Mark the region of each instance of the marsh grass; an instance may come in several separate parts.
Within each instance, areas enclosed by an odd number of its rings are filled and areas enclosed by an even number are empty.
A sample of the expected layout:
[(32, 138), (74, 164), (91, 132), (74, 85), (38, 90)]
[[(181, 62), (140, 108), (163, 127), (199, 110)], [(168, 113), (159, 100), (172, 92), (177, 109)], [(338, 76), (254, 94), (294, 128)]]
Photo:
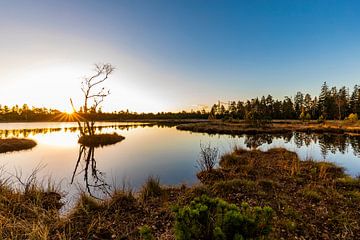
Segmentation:
[(10, 138), (8, 139), (0, 139), (0, 153), (3, 153), (17, 151), (30, 149), (36, 146), (38, 144), (33, 140), (29, 139), (15, 138)]
[(360, 213), (359, 209), (360, 197), (360, 179), (350, 177), (344, 174), (343, 169), (331, 163), (308, 160), (300, 161), (295, 153), (282, 149), (274, 149), (264, 152), (256, 150), (250, 151), (235, 149), (234, 151), (222, 156), (219, 166), (211, 171), (202, 171), (198, 175), (201, 182), (193, 186), (184, 186), (162, 187), (158, 177), (149, 177), (139, 192), (124, 187), (111, 193), (106, 199), (100, 200), (81, 192), (73, 208), (64, 215), (58, 214), (62, 196), (53, 184), (39, 184), (36, 180), (36, 173), (24, 179), (19, 176), (20, 188), (14, 188), (12, 182), (7, 179), (0, 181), (0, 238), (5, 239), (153, 239), (175, 239), (174, 227), (176, 220), (172, 209), (175, 205), (185, 209), (196, 198), (205, 194), (213, 199), (219, 197), (227, 202), (239, 206), (243, 202), (247, 202), (251, 207), (260, 206), (270, 206), (273, 210), (272, 230), (269, 234), (269, 239), (360, 239)]
[(116, 134), (118, 133), (114, 133), (112, 134), (102, 134), (88, 135), (84, 135), (79, 138), (78, 142), (83, 145), (89, 147), (96, 147), (110, 145), (117, 143), (125, 139), (123, 136)]
[(164, 192), (160, 184), (160, 180), (159, 177), (155, 176), (149, 176), (147, 180), (143, 186), (142, 187), (139, 194), (140, 194), (140, 198), (144, 201), (146, 201), (150, 199), (155, 198), (162, 196)]
[(255, 205), (268, 205), (274, 209), (276, 213), (273, 232), (269, 235), (275, 239), (292, 239), (296, 238), (315, 239), (324, 239), (324, 231), (327, 236), (347, 236), (340, 238), (353, 239), (359, 239), (360, 224), (358, 220), (360, 217), (359, 204), (360, 179), (348, 176), (344, 173), (344, 169), (328, 162), (319, 162), (312, 160), (300, 161), (297, 154), (280, 148), (275, 148), (264, 152), (257, 150), (248, 151), (241, 149), (237, 149), (222, 156), (217, 171), (217, 175), (222, 176), (220, 180), (206, 175), (214, 175), (204, 172), (199, 173), (200, 179), (212, 192), (215, 196), (219, 196), (233, 203), (244, 201), (251, 202)]
[(231, 134), (235, 135), (244, 134), (261, 134), (265, 133), (274, 134), (282, 134), (289, 133), (294, 131), (298, 132), (317, 133), (332, 133), (345, 134), (343, 133), (352, 134), (360, 134), (360, 121), (351, 122), (347, 120), (337, 121), (315, 122), (317, 121), (304, 122), (294, 120), (290, 121), (272, 121), (272, 125), (260, 126), (256, 127), (250, 126), (244, 121), (225, 122), (221, 121), (212, 121), (193, 123), (181, 124), (177, 126), (177, 129), (195, 132), (203, 132), (211, 134)]

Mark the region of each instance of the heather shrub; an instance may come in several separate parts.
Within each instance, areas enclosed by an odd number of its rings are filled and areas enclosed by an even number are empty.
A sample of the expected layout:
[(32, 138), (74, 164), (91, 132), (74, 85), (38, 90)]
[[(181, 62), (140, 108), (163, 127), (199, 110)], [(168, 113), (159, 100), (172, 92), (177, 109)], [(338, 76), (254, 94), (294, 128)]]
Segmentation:
[(196, 198), (188, 205), (181, 208), (175, 208), (174, 211), (176, 215), (175, 232), (176, 239), (181, 240), (199, 239), (218, 240), (256, 239), (268, 235), (271, 229), (271, 223), (273, 210), (269, 207), (257, 207), (251, 208), (247, 203), (243, 203), (239, 208), (235, 204), (230, 204), (218, 198), (211, 198), (205, 195)]

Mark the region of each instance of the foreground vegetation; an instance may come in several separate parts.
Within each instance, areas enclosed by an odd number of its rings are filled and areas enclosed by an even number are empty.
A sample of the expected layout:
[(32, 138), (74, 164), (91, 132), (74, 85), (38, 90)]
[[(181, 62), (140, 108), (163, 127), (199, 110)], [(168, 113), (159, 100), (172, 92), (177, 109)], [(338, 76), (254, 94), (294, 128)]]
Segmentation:
[(306, 122), (298, 121), (272, 121), (271, 123), (262, 125), (255, 125), (245, 121), (218, 121), (211, 121), (194, 123), (182, 124), (178, 125), (176, 129), (182, 130), (186, 130), (194, 132), (201, 132), (213, 134), (232, 134), (236, 135), (243, 134), (258, 134), (262, 133), (275, 134), (281, 134), (294, 132), (319, 133), (355, 134), (360, 134), (360, 121), (354, 121), (345, 120), (339, 121), (327, 121), (323, 122), (311, 121)]
[(8, 139), (0, 139), (0, 153), (4, 153), (8, 152), (17, 151), (23, 150), (30, 149), (36, 146), (38, 144), (33, 140), (29, 139), (17, 138), (10, 138)]
[(234, 151), (222, 156), (218, 168), (209, 167), (198, 173), (201, 183), (191, 187), (184, 186), (170, 187), (161, 186), (158, 178), (150, 177), (138, 193), (125, 189), (114, 191), (108, 199), (101, 201), (82, 193), (73, 209), (63, 216), (58, 213), (62, 205), (61, 196), (54, 188), (46, 189), (31, 181), (24, 183), (21, 191), (13, 189), (5, 181), (0, 186), (0, 233), (2, 238), (9, 239), (256, 239), (260, 238), (279, 239), (360, 239), (360, 179), (352, 178), (344, 174), (343, 169), (327, 162), (300, 161), (296, 154), (283, 149), (273, 149), (266, 152), (234, 149)]

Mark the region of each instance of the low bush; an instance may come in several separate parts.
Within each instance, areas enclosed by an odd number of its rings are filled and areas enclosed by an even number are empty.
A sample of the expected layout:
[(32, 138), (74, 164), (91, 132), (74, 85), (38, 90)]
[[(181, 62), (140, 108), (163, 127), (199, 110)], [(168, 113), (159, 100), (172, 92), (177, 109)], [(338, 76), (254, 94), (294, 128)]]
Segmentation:
[(148, 225), (145, 225), (139, 228), (139, 232), (141, 237), (141, 239), (146, 240), (155, 240), (155, 237), (154, 237), (150, 228)]
[(268, 235), (271, 229), (271, 223), (273, 210), (269, 207), (257, 207), (251, 208), (247, 203), (243, 203), (240, 208), (233, 204), (230, 204), (218, 198), (211, 198), (203, 194), (201, 197), (195, 199), (188, 205), (182, 208), (175, 208), (174, 211), (176, 215), (175, 230), (175, 237), (179, 240), (202, 239), (212, 240), (215, 239), (231, 240), (244, 239), (256, 239)]
[(200, 144), (200, 157), (197, 161), (197, 166), (200, 170), (201, 171), (209, 171), (213, 170), (214, 167), (217, 162), (219, 154), (219, 151), (217, 147), (212, 147), (210, 143), (206, 145)]

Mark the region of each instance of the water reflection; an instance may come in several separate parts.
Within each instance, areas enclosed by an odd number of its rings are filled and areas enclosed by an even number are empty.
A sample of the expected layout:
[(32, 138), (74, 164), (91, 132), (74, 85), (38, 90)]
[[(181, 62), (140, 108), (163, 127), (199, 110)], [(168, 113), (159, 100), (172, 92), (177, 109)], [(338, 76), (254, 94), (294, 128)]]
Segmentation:
[[(31, 174), (31, 169), (40, 164), (46, 165), (46, 170), (38, 176), (39, 178), (51, 176), (55, 182), (61, 182), (62, 188), (69, 192), (69, 196), (76, 195), (79, 187), (99, 197), (102, 190), (92, 188), (99, 185), (108, 191), (107, 183), (114, 187), (122, 185), (124, 179), (128, 179), (130, 185), (135, 189), (139, 189), (149, 175), (155, 175), (160, 177), (162, 183), (170, 185), (185, 182), (191, 185), (197, 181), (194, 162), (199, 156), (199, 142), (209, 143), (218, 147), (221, 153), (229, 152), (234, 143), (244, 148), (265, 150), (276, 147), (283, 147), (298, 154), (301, 159), (329, 160), (345, 168), (347, 173), (356, 176), (360, 173), (360, 137), (329, 134), (317, 134), (295, 133), (276, 135), (267, 134), (234, 136), (226, 135), (213, 135), (180, 131), (166, 124), (159, 125), (139, 123), (140, 124), (104, 122), (98, 125), (97, 133), (110, 133), (115, 132), (125, 137), (124, 141), (116, 145), (93, 149), (83, 148), (78, 144), (79, 132), (73, 123), (34, 123), (0, 124), (0, 137), (22, 137), (27, 136), (33, 139), (39, 144), (30, 151), (16, 152), (9, 154), (0, 154), (0, 166), (5, 166), (10, 173), (14, 169), (22, 169), (25, 174)], [(76, 184), (70, 185), (71, 180)]]
[[(80, 144), (78, 158), (76, 162), (75, 168), (73, 172), (71, 180), (72, 185), (76, 176), (83, 173), (84, 175), (84, 181), (86, 190), (91, 196), (96, 197), (98, 193), (108, 195), (110, 194), (110, 185), (106, 182), (105, 173), (96, 168), (97, 166), (95, 156), (95, 147), (88, 147)], [(85, 164), (82, 168), (78, 166)]]
[[(69, 132), (73, 133), (79, 131), (79, 127), (63, 127), (65, 128), (58, 127), (55, 127), (51, 128), (36, 128), (14, 129), (0, 129), (0, 138), (9, 138), (13, 137), (20, 138), (25, 138), (39, 134), (46, 134), (63, 131), (64, 132)], [(156, 126), (163, 127), (167, 127), (170, 125), (164, 124), (160, 125), (153, 123), (141, 123), (139, 124), (123, 124), (103, 125), (94, 127), (97, 132), (100, 133), (105, 129), (120, 130), (125, 130), (127, 131), (131, 129), (135, 129), (139, 127), (151, 127)]]
[(290, 142), (292, 137), (292, 134), (281, 135), (267, 134), (258, 134), (254, 135), (245, 135), (244, 143), (248, 149), (255, 149), (264, 144), (272, 144), (273, 140), (276, 139), (283, 139), (285, 142), (286, 143)]
[(295, 132), (293, 133), (279, 135), (267, 134), (248, 135), (244, 135), (244, 143), (248, 149), (255, 149), (265, 144), (271, 145), (276, 139), (282, 140), (285, 143), (290, 143), (292, 139), (294, 145), (298, 148), (304, 147), (309, 147), (312, 143), (319, 145), (321, 153), (323, 158), (326, 159), (329, 154), (329, 152), (333, 154), (337, 152), (344, 154), (350, 150), (352, 150), (355, 156), (360, 157), (360, 136), (354, 135), (328, 134), (312, 134)]

